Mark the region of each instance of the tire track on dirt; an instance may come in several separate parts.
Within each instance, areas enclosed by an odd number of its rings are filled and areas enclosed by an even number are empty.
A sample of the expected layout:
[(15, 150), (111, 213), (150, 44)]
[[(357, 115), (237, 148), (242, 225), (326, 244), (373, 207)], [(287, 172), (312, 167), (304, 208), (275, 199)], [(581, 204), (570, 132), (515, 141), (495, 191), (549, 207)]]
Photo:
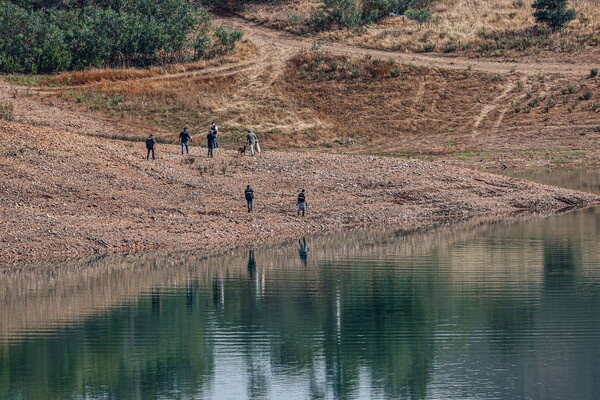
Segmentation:
[(478, 129), (480, 125), (490, 112), (491, 112), (498, 108), (500, 102), (509, 95), (509, 94), (515, 87), (514, 83), (509, 82), (505, 87), (501, 94), (494, 98), (491, 103), (488, 104), (483, 107), (479, 114), (476, 118), (473, 124), (473, 128), (472, 133), (476, 134)]

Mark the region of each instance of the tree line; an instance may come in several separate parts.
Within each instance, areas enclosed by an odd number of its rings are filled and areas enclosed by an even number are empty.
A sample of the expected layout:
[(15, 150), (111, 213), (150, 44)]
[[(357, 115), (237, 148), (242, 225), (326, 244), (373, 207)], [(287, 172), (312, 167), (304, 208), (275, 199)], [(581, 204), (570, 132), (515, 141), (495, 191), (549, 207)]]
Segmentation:
[(242, 33), (224, 26), (213, 27), (211, 15), (202, 5), (185, 0), (0, 0), (0, 71), (11, 73), (46, 73), (95, 67), (127, 66), (144, 67), (163, 63), (192, 61), (221, 54), (232, 50), (236, 41), (242, 38)]

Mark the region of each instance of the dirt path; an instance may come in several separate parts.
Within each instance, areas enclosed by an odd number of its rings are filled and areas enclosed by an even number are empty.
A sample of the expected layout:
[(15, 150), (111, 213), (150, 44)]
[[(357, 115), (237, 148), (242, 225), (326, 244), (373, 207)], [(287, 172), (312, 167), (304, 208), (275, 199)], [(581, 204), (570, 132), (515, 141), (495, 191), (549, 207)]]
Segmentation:
[(520, 73), (529, 75), (550, 74), (557, 74), (571, 76), (585, 76), (589, 74), (590, 69), (598, 67), (599, 62), (591, 63), (576, 63), (524, 62), (502, 62), (454, 57), (444, 57), (429, 55), (384, 51), (328, 42), (317, 42), (312, 39), (303, 37), (257, 25), (233, 14), (229, 14), (220, 20), (241, 31), (254, 41), (262, 42), (271, 46), (287, 49), (284, 56), (288, 57), (292, 55), (292, 51), (308, 50), (315, 47), (338, 55), (357, 56), (369, 56), (384, 59), (393, 59), (399, 62), (419, 66), (453, 69), (464, 69), (475, 70), (495, 74)]

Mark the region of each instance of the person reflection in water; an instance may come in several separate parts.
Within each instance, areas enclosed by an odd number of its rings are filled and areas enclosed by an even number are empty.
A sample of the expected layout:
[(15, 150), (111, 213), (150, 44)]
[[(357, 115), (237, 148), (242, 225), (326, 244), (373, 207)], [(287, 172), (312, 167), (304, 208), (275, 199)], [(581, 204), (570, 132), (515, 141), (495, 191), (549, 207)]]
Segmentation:
[(256, 263), (254, 254), (254, 250), (249, 250), (249, 252), (247, 268), (250, 278), (253, 279), (255, 275), (256, 267)]
[(151, 296), (152, 312), (157, 314), (160, 310), (160, 292), (159, 288), (155, 287), (152, 288)]
[(307, 266), (307, 251), (308, 251), (307, 247), (306, 238), (302, 238), (299, 242), (299, 256), (305, 267)]
[(219, 307), (217, 308), (223, 308), (224, 304), (224, 296), (225, 298), (224, 289), (224, 283), (222, 278), (220, 277), (216, 277), (214, 278), (213, 279), (213, 303)]
[(193, 286), (191, 282), (186, 283), (186, 308), (190, 311), (193, 307), (194, 301), (194, 297)]

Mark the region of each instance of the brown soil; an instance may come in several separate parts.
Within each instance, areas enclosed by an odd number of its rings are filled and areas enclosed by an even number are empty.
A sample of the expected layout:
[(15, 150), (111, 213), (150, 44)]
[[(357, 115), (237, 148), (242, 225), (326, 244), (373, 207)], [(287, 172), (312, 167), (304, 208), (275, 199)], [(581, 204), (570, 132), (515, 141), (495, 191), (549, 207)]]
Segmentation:
[[(56, 129), (0, 121), (0, 161), (3, 186), (0, 195), (0, 218), (3, 234), (0, 243), (0, 261), (159, 248), (203, 248), (216, 251), (248, 243), (357, 227), (391, 225), (400, 227), (423, 226), (442, 220), (511, 213), (558, 210), (567, 207), (584, 207), (600, 203), (600, 196), (546, 186), (500, 176), (414, 160), (401, 160), (379, 157), (277, 152), (265, 151), (257, 157), (237, 156), (235, 152), (220, 150), (214, 159), (204, 157), (204, 149), (192, 147), (193, 157), (181, 156), (176, 146), (157, 145), (158, 160), (146, 160), (143, 144), (83, 136)], [(307, 188), (309, 209), (305, 219), (295, 216), (295, 196), (300, 188)], [(255, 212), (246, 213), (243, 192), (246, 184), (252, 184), (256, 193)]]

